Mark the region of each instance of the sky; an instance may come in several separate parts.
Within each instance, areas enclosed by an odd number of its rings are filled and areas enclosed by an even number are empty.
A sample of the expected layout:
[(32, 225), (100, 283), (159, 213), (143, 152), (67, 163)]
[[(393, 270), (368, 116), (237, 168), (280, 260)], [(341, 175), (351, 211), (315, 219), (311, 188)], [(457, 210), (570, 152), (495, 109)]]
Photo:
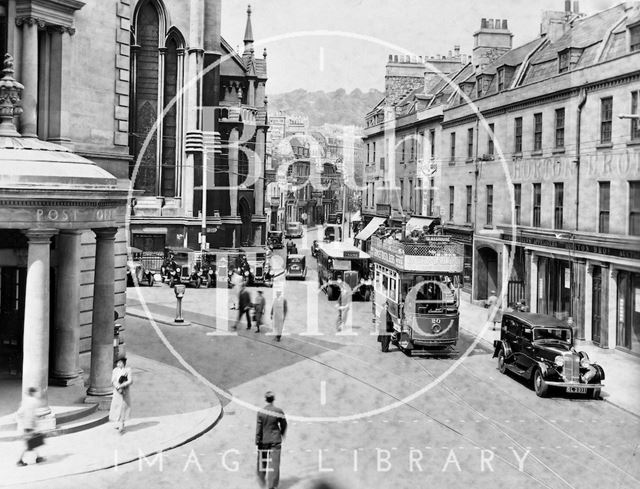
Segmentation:
[[(267, 93), (275, 94), (302, 88), (308, 91), (331, 91), (341, 88), (350, 91), (356, 88), (366, 91), (372, 88), (384, 90), (384, 68), (389, 54), (445, 55), (458, 43), (463, 54), (472, 54), (473, 34), (480, 26), (481, 18), (508, 19), (514, 47), (530, 41), (538, 35), (542, 10), (564, 10), (564, 0), (267, 0), (222, 0), (222, 36), (234, 47), (239, 46), (242, 52), (247, 3), (252, 3), (252, 21), (256, 54), (262, 56), (263, 49), (267, 47), (268, 76)], [(580, 12), (591, 14), (621, 2), (613, 0), (580, 0)]]

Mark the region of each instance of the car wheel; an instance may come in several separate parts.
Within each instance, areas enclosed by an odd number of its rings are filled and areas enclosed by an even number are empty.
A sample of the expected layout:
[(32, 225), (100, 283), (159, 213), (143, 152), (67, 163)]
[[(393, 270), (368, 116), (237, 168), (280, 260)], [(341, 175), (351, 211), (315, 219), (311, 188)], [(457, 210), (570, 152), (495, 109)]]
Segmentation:
[(150, 274), (148, 279), (148, 283), (149, 287), (152, 287), (154, 284), (154, 279), (153, 274)]
[(498, 355), (498, 370), (503, 374), (507, 373), (506, 372), (505, 354), (503, 349), (501, 349)]
[(533, 382), (534, 384), (534, 388), (535, 392), (538, 397), (545, 397), (548, 393), (548, 386), (542, 375), (541, 369), (537, 369), (534, 374)]
[(368, 288), (364, 293), (364, 301), (367, 302), (371, 300), (371, 292)]
[(601, 389), (599, 388), (597, 388), (593, 390), (592, 394), (592, 398), (595, 399), (601, 399)]
[(381, 338), (381, 351), (385, 353), (389, 351), (390, 344), (391, 342), (391, 338), (389, 334), (387, 333), (388, 334), (384, 334)]

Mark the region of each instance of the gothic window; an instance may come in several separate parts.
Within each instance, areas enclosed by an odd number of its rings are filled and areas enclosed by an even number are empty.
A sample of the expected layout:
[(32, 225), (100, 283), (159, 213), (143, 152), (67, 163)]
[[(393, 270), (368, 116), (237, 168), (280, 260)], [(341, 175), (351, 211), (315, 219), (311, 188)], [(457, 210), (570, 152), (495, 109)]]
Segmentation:
[[(132, 34), (132, 47), (131, 68), (132, 76), (130, 106), (131, 147), (133, 152), (132, 171), (138, 165), (134, 186), (136, 190), (142, 190), (145, 195), (171, 197), (178, 195), (177, 172), (181, 159), (181, 144), (182, 138), (180, 133), (181, 101), (179, 97), (182, 80), (182, 66), (181, 51), (185, 43), (179, 32), (172, 28), (167, 36), (165, 12), (157, 0), (143, 0), (135, 13)], [(157, 124), (159, 115), (164, 114), (161, 121)]]

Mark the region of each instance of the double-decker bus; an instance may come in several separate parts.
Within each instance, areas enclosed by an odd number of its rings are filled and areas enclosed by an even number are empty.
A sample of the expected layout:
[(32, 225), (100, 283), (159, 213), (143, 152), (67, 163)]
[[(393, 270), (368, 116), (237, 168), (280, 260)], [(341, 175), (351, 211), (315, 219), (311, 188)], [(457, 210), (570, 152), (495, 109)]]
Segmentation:
[(373, 236), (369, 252), (374, 263), (374, 325), (377, 329), (382, 352), (388, 352), (391, 344), (408, 353), (419, 350), (425, 353), (443, 354), (454, 353), (459, 333), (459, 304), (464, 262), (462, 245), (454, 242), (447, 235), (427, 235), (416, 241)]

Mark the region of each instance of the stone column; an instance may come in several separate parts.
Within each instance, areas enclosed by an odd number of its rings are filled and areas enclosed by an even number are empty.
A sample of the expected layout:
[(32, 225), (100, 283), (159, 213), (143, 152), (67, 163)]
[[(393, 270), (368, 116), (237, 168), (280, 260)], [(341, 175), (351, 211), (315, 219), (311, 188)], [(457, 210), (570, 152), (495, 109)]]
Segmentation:
[(255, 150), (256, 160), (256, 167), (254, 170), (256, 174), (254, 195), (255, 205), (255, 214), (259, 216), (264, 216), (264, 207), (265, 165), (264, 157), (265, 153), (265, 135), (266, 129), (257, 129)]
[(538, 281), (538, 256), (534, 253), (529, 254), (531, 258), (530, 265), (530, 293), (529, 291), (530, 297), (529, 305), (531, 313), (536, 313), (538, 309)]
[(527, 305), (530, 309), (532, 302), (531, 287), (531, 283), (534, 279), (532, 276), (531, 266), (532, 264), (532, 251), (528, 249), (525, 249), (525, 286), (524, 284), (525, 300)]
[(593, 278), (594, 264), (588, 261), (587, 260), (584, 287), (584, 291), (583, 291), (585, 300), (584, 303), (584, 339), (588, 341), (593, 341), (593, 322), (592, 318), (593, 298)]
[(80, 317), (79, 306), (80, 302), (81, 238), (82, 231), (78, 230), (64, 230), (59, 234), (56, 245), (57, 268), (56, 307), (54, 331), (54, 351), (52, 380), (58, 385), (69, 385), (81, 381), (79, 365), (79, 337)]
[[(577, 331), (577, 339), (585, 339), (585, 297), (587, 292), (585, 289), (586, 276), (586, 260), (581, 258), (575, 258), (573, 262), (573, 268), (572, 272), (573, 276), (572, 293), (572, 311), (574, 323), (574, 327)], [(586, 311), (586, 315), (590, 315), (590, 311)]]
[(50, 304), (50, 249), (51, 237), (58, 231), (52, 230), (29, 230), (25, 232), (28, 241), (28, 264), (26, 284), (23, 349), (22, 386), (22, 403), (26, 399), (28, 389), (32, 387), (40, 389), (41, 394), (39, 400), (40, 405), (38, 414), (47, 417), (55, 422), (48, 403), (48, 373), (49, 362), (50, 316), (49, 312)]
[(618, 289), (617, 284), (618, 270), (612, 267), (609, 274), (605, 274), (607, 269), (603, 268), (603, 273), (602, 280), (608, 282), (608, 294), (602, 296), (607, 298), (608, 310), (607, 324), (602, 324), (601, 331), (602, 340), (600, 345), (605, 348), (615, 348), (616, 345), (618, 317), (617, 296)]
[(233, 128), (230, 133), (228, 143), (229, 147), (228, 154), (229, 193), (230, 205), (230, 216), (237, 217), (238, 195), (238, 157), (239, 150), (238, 146), (239, 142), (239, 132), (237, 128)]
[(51, 47), (53, 59), (58, 59), (66, 61), (61, 63), (52, 63), (50, 67), (50, 91), (47, 140), (60, 144), (69, 144), (71, 131), (70, 125), (71, 119), (69, 111), (64, 106), (64, 96), (70, 88), (72, 76), (71, 71), (73, 56), (71, 38), (74, 30), (58, 26), (51, 34)]
[(38, 89), (38, 20), (32, 17), (16, 19), (17, 24), (22, 25), (22, 39), (21, 82), (24, 86), (22, 97), (22, 101), (23, 113), (21, 117), (21, 133), (23, 137), (37, 137), (37, 111)]
[(92, 329), (90, 385), (87, 393), (91, 396), (104, 396), (112, 394), (111, 377), (113, 362), (114, 316), (115, 305), (114, 300), (114, 255), (116, 228), (94, 229), (96, 236), (95, 271), (93, 302), (93, 312)]

